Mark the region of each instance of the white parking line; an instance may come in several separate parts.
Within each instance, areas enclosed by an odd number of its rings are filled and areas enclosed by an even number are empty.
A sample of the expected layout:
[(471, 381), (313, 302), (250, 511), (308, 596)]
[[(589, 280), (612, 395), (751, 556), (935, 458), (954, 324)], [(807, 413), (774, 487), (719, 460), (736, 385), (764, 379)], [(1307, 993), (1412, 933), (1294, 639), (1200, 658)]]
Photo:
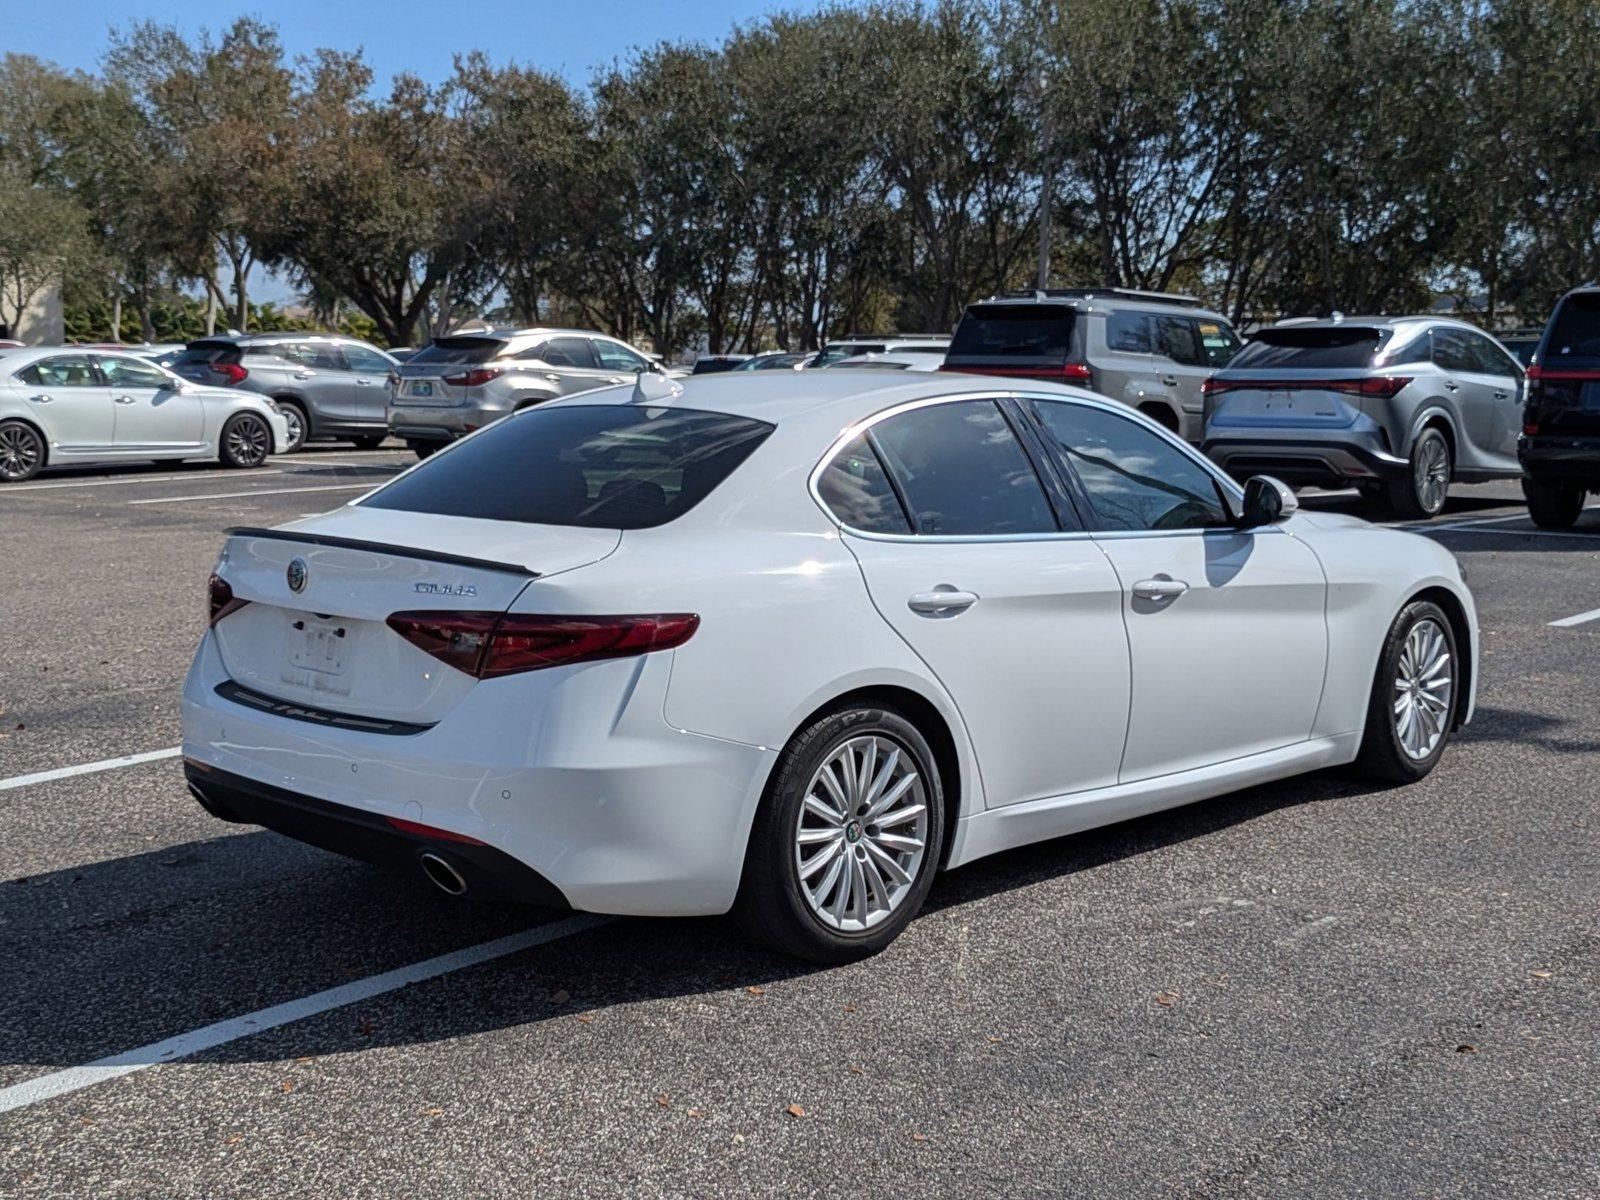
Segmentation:
[(181, 747), (172, 747), (164, 749), (129, 755), (90, 763), (33, 773), (0, 780), (0, 792), (69, 777), (101, 772), (174, 757), (181, 755)]
[(1547, 623), (1553, 627), (1568, 628), (1592, 621), (1600, 618), (1600, 609), (1595, 609)]
[[(82, 481), (16, 485), (0, 490), (0, 496), (10, 497), (43, 490), (74, 489), (150, 483), (164, 483), (169, 484), (231, 476), (237, 477), (237, 472), (231, 470), (188, 474), (141, 475), (123, 478)], [(285, 474), (282, 469), (257, 470), (255, 477)]]
[(225, 493), (215, 493), (199, 495), (141, 499), (126, 501), (130, 505), (145, 505), (178, 503), (258, 496), (351, 490), (371, 490), (379, 485), (376, 480), (356, 484), (328, 485), (309, 487), (258, 489)]
[(540, 926), (452, 952), (217, 1023), (80, 1066), (68, 1068), (0, 1089), (0, 1113), (17, 1109), (164, 1063), (175, 1061), (247, 1037), (417, 983), (575, 935), (607, 922), (608, 916), (582, 915)]

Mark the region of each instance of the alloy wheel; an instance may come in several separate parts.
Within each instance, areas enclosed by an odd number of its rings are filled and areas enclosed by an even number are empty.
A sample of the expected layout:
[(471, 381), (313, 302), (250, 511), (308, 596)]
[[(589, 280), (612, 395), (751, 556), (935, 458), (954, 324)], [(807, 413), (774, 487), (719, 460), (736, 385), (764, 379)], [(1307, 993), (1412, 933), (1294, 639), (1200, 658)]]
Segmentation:
[(850, 738), (834, 750), (813, 775), (807, 787), (795, 830), (795, 860), (801, 891), (812, 913), (825, 925), (839, 932), (858, 933), (872, 928), (891, 915), (909, 893), (924, 863), (929, 825), (927, 785), (911, 752), (890, 737), (874, 733)]
[(1448, 448), (1440, 436), (1426, 436), (1415, 446), (1413, 470), (1417, 498), (1423, 508), (1432, 515), (1438, 512), (1444, 507), (1449, 481), (1449, 461)]
[(1429, 759), (1445, 735), (1449, 724), (1453, 697), (1453, 663), (1448, 640), (1438, 622), (1426, 617), (1414, 624), (1408, 633), (1398, 662), (1394, 684), (1393, 720), (1397, 738), (1408, 756), (1417, 761)]
[(255, 418), (245, 417), (234, 422), (226, 432), (228, 449), (234, 461), (242, 465), (256, 465), (265, 460), (269, 452), (270, 432), (265, 423)]
[(38, 434), (24, 425), (17, 424), (0, 427), (0, 476), (10, 480), (26, 479), (36, 471), (42, 459), (43, 449)]

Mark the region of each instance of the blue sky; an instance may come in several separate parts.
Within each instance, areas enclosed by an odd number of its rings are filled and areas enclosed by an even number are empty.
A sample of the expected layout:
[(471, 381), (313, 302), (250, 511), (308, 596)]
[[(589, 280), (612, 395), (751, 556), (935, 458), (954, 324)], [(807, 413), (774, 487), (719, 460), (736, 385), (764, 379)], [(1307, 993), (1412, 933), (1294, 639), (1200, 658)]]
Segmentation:
[(485, 50), (495, 62), (517, 61), (557, 71), (576, 83), (587, 83), (593, 67), (626, 55), (631, 48), (664, 40), (718, 40), (734, 25), (777, 10), (815, 10), (819, 0), (567, 0), (561, 4), (538, 0), (477, 0), (463, 4), (417, 0), (266, 0), (244, 7), (163, 0), (148, 3), (95, 0), (0, 0), (0, 50), (32, 54), (67, 67), (93, 70), (105, 48), (109, 28), (148, 18), (193, 32), (202, 26), (220, 29), (241, 13), (256, 16), (276, 25), (290, 54), (302, 54), (324, 45), (345, 50), (363, 47), (380, 83), (404, 69), (436, 82), (450, 73), (452, 54), (475, 49)]

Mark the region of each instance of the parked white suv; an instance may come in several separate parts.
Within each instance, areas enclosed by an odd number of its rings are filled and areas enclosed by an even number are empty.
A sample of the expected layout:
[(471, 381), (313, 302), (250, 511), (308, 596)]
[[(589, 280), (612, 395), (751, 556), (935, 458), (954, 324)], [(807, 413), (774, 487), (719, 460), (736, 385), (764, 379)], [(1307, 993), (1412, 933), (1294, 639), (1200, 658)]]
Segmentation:
[(442, 337), (397, 367), (391, 381), (388, 415), (388, 430), (424, 458), (444, 445), (517, 410), (564, 395), (627, 382), (642, 371), (653, 369), (657, 364), (625, 343), (598, 333), (573, 329), (536, 328), (488, 330)]

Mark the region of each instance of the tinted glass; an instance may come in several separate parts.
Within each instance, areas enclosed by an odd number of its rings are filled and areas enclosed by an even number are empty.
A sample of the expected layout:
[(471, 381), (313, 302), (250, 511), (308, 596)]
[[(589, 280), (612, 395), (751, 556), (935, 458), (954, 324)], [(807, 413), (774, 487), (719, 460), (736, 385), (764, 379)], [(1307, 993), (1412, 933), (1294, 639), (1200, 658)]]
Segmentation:
[(832, 459), (818, 478), (818, 493), (833, 515), (843, 524), (859, 530), (883, 533), (910, 533), (911, 529), (904, 511), (895, 495), (877, 455), (865, 436), (857, 438)]
[(1216, 527), (1231, 524), (1214, 479), (1199, 463), (1177, 448), (1131, 420), (1101, 410), (1064, 403), (1036, 402), (1034, 407), (1079, 478), (1095, 510), (1101, 528), (1120, 530), (1165, 530)]
[(592, 342), (593, 350), (602, 368), (611, 370), (636, 373), (645, 369), (650, 365), (644, 357), (618, 344), (594, 338)]
[(417, 364), (476, 364), (488, 362), (505, 348), (506, 343), (500, 339), (462, 336), (440, 338), (411, 357), (407, 362)]
[(108, 357), (97, 357), (98, 364), (109, 385), (131, 388), (167, 388), (173, 383), (166, 373), (147, 363), (128, 358)]
[(1106, 339), (1109, 350), (1127, 353), (1150, 353), (1155, 345), (1151, 319), (1148, 313), (1130, 312), (1114, 312), (1106, 318)]
[(1502, 344), (1525, 369), (1529, 365), (1540, 340), (1536, 337), (1501, 338)]
[(247, 354), (276, 356), (307, 368), (325, 370), (347, 370), (344, 359), (337, 347), (330, 343), (312, 342), (292, 342), (280, 344), (249, 348)]
[(1062, 360), (1069, 349), (1075, 315), (1073, 309), (1065, 305), (978, 305), (970, 307), (961, 320), (948, 351), (948, 357), (969, 356), (1044, 357)]
[(1469, 332), (1465, 334), (1469, 344), (1469, 349), (1477, 371), (1486, 374), (1500, 376), (1515, 376), (1517, 372), (1509, 357), (1489, 338), (1481, 334)]
[(1547, 369), (1579, 362), (1589, 365), (1600, 358), (1600, 293), (1579, 293), (1569, 295), (1559, 302), (1545, 337), (1541, 363)]
[(597, 365), (587, 338), (578, 337), (551, 338), (544, 346), (540, 358), (549, 365), (583, 369), (591, 369)]
[(1460, 331), (1447, 329), (1434, 329), (1432, 335), (1432, 362), (1443, 370), (1472, 372), (1478, 369), (1468, 337)]
[(1161, 316), (1157, 319), (1158, 350), (1174, 362), (1185, 365), (1203, 365), (1206, 361), (1202, 352), (1194, 322), (1187, 318)]
[(362, 503), (370, 507), (483, 519), (583, 527), (633, 529), (659, 526), (687, 512), (728, 476), (771, 433), (771, 424), (713, 412), (629, 405), (535, 407), (500, 421), (481, 434), (424, 463)]
[(174, 366), (204, 365), (216, 362), (235, 363), (239, 361), (240, 353), (237, 347), (229, 343), (207, 342), (190, 343), (180, 354), (175, 361)]
[(42, 360), (16, 373), (28, 385), (56, 388), (91, 387), (101, 386), (101, 382), (89, 358), (81, 356), (60, 356)]
[(918, 533), (948, 535), (996, 535), (1056, 531), (1058, 527), (1039, 479), (998, 406), (987, 400), (939, 404), (899, 414), (873, 426), (872, 439), (906, 499)]
[(1230, 327), (1216, 321), (1198, 320), (1194, 322), (1199, 338), (1206, 365), (1216, 368), (1227, 365), (1237, 353), (1242, 343)]
[(1386, 333), (1370, 327), (1321, 328), (1265, 329), (1253, 335), (1228, 365), (1235, 369), (1304, 368), (1364, 369), (1370, 365)]
[(363, 373), (381, 373), (386, 374), (393, 368), (389, 359), (375, 350), (361, 345), (347, 343), (342, 346), (343, 353), (352, 370)]

